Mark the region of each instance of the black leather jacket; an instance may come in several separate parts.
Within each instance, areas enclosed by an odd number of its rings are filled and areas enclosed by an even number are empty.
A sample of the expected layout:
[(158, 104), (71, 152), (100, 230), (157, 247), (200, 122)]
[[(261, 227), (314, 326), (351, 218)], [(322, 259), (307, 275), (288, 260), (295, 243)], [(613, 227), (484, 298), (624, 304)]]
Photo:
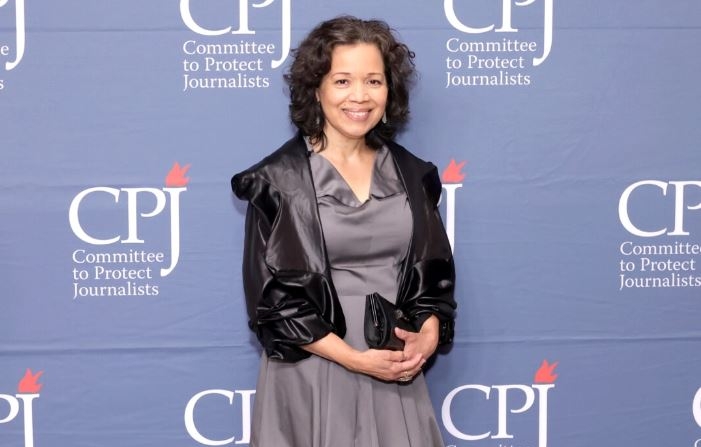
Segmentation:
[[(332, 332), (343, 338), (346, 331), (345, 319), (332, 281), (309, 163), (307, 147), (302, 136), (298, 134), (273, 153), (252, 167), (234, 176), (230, 182), (237, 197), (249, 201), (246, 218), (243, 261), (243, 280), (250, 325), (270, 358), (294, 362), (311, 355), (299, 347), (317, 340)], [(439, 342), (452, 342), (456, 303), (453, 297), (455, 274), (452, 253), (437, 207), (441, 191), (441, 183), (435, 166), (416, 157), (396, 143), (386, 142), (406, 191), (412, 213), (413, 231), (409, 250), (400, 273), (397, 304), (421, 325), (430, 315), (436, 315), (440, 321)]]

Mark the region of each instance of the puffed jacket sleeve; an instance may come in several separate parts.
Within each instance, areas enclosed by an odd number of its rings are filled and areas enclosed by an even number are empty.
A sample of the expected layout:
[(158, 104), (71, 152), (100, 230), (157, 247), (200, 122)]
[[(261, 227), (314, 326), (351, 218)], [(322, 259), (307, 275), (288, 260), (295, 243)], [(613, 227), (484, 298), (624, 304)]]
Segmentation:
[(435, 165), (423, 179), (423, 186), (425, 197), (426, 228), (422, 228), (421, 237), (425, 238), (422, 244), (428, 247), (432, 255), (417, 262), (409, 268), (406, 279), (407, 291), (406, 309), (419, 327), (433, 314), (439, 319), (439, 344), (451, 343), (454, 335), (454, 321), (457, 304), (454, 298), (455, 270), (452, 252), (438, 208), (438, 204), (442, 187)]
[(298, 346), (314, 342), (331, 332), (334, 327), (321, 317), (317, 304), (310, 296), (318, 295), (321, 285), (317, 274), (302, 272), (274, 272), (266, 262), (266, 249), (279, 209), (279, 196), (269, 184), (263, 181), (252, 181), (244, 176), (235, 176), (232, 180), (232, 187), (239, 198), (249, 200), (246, 216), (243, 261), (243, 283), (250, 328), (254, 331), (269, 358), (292, 362), (307, 358), (310, 354)]

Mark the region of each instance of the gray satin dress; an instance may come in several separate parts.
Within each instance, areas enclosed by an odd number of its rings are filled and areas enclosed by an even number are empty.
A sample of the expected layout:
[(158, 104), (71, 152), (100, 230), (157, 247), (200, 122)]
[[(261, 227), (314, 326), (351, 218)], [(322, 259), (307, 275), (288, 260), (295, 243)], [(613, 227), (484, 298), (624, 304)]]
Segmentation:
[[(263, 353), (255, 400), (251, 447), (444, 447), (423, 374), (406, 384), (384, 382), (365, 375), (351, 372), (335, 363), (314, 355), (296, 363), (287, 363), (269, 359)], [(363, 334), (364, 295), (376, 291), (392, 301), (396, 297), (399, 268), (406, 254), (411, 235), (411, 214), (406, 195), (398, 178), (390, 152), (382, 147), (376, 157), (369, 199), (362, 204), (335, 168), (324, 157), (311, 152), (310, 161), (333, 280), (347, 323), (346, 342), (358, 350), (367, 350)]]

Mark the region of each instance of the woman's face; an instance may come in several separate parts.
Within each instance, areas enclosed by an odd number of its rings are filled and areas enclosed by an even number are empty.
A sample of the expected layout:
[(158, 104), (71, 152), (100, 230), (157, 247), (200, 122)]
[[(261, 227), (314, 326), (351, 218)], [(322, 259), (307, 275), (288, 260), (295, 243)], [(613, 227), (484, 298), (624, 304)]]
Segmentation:
[(380, 120), (384, 114), (388, 93), (387, 81), (384, 74), (384, 66), (380, 50), (373, 44), (359, 43), (357, 44), (336, 46), (333, 51), (330, 71), (322, 79), (317, 94), (325, 119), (324, 132), (330, 145), (338, 142), (362, 139)]

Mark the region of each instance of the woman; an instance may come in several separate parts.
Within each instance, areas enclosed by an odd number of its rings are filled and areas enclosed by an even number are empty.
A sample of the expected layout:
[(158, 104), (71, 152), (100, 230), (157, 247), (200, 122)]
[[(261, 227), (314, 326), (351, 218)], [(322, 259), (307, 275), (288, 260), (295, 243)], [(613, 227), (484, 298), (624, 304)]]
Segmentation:
[[(386, 23), (341, 16), (318, 25), (294, 53), (294, 61), (285, 77), (291, 93), (290, 114), (300, 133), (253, 167), (233, 177), (231, 186), (238, 197), (248, 201), (243, 269), (244, 286), (251, 327), (264, 347), (253, 417), (252, 446), (265, 447), (372, 447), (443, 446), (421, 368), (440, 344), (452, 341), (455, 302), (453, 298), (454, 269), (450, 247), (437, 208), (441, 186), (435, 166), (419, 159), (391, 140), (408, 116), (408, 85), (414, 74), (412, 51), (396, 40)], [(403, 351), (368, 349), (363, 332), (365, 296), (375, 291), (394, 302), (413, 319), (418, 332), (396, 330), (396, 335), (405, 342)]]

